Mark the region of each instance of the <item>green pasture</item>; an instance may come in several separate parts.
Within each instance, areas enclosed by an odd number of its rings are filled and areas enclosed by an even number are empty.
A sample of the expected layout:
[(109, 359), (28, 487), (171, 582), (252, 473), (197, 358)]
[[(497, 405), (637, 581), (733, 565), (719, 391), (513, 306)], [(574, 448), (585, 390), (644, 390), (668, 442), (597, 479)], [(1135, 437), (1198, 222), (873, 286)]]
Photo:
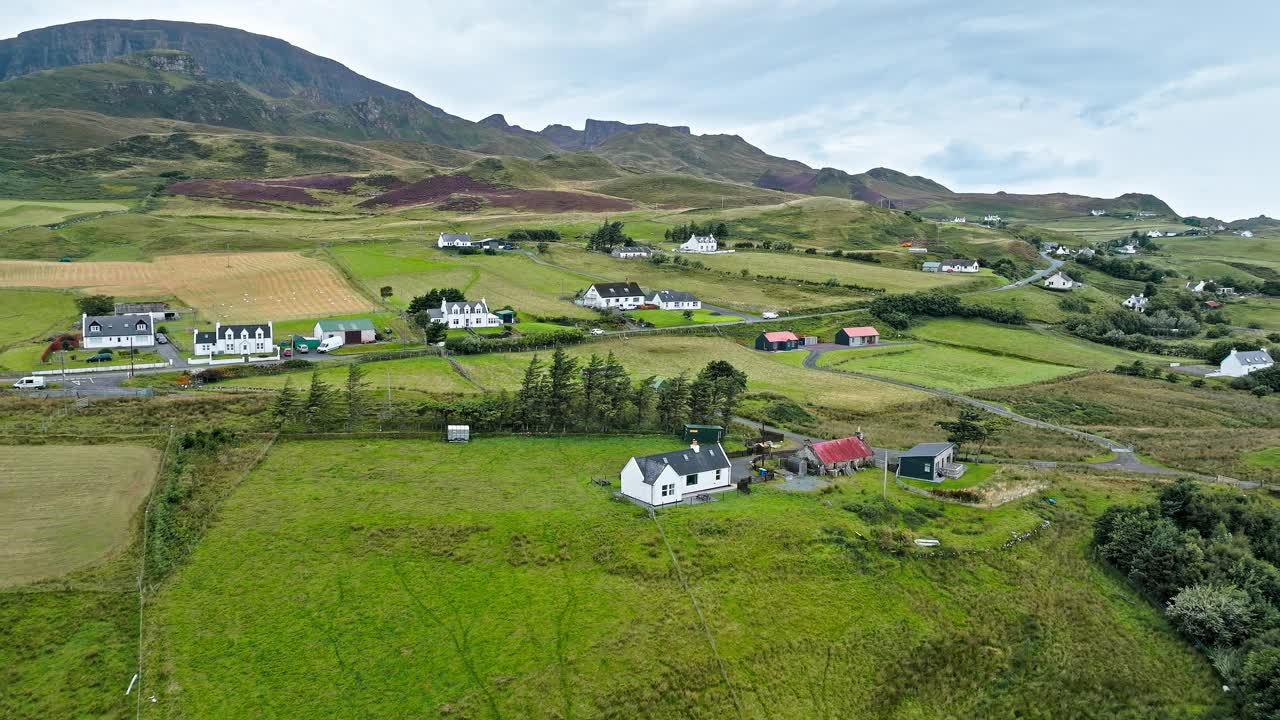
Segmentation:
[[(154, 717), (393, 716), (526, 717), (884, 717), (1017, 716), (1048, 710), (1061, 717), (1186, 716), (1226, 702), (1210, 669), (1127, 585), (1093, 566), (1084, 553), (1090, 519), (1103, 504), (1136, 496), (1133, 486), (1058, 474), (1057, 507), (1032, 497), (991, 511), (949, 506), (895, 490), (885, 507), (875, 472), (839, 479), (836, 490), (820, 495), (760, 487), (750, 495), (722, 494), (713, 503), (658, 512), (657, 519), (590, 482), (591, 477), (613, 479), (628, 456), (676, 447), (675, 438), (614, 438), (480, 439), (461, 446), (419, 441), (296, 441), (280, 444), (236, 490), (188, 564), (148, 606), (146, 694)], [(985, 550), (988, 554), (927, 561), (899, 558), (878, 549), (874, 540), (892, 529), (901, 537), (939, 537), (945, 548)], [(1049, 519), (1047, 534), (1009, 550), (996, 550), (1012, 532), (1035, 529)]]
[(1079, 371), (1069, 366), (992, 354), (963, 348), (924, 344), (830, 351), (821, 356), (819, 364), (823, 367), (864, 373), (936, 388), (962, 392), (980, 388), (1020, 385), (1048, 380)]

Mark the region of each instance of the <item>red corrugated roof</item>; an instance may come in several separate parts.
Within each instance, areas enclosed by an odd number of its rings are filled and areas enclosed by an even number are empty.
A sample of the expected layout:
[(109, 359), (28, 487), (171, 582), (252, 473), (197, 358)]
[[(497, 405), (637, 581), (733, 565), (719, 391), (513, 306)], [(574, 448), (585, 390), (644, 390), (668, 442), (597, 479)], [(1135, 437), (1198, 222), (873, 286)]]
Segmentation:
[(873, 457), (873, 452), (864, 441), (855, 436), (812, 444), (813, 451), (824, 464), (829, 464)]
[(871, 326), (862, 326), (858, 327), (848, 327), (843, 329), (846, 334), (851, 337), (855, 337), (878, 336), (879, 334), (877, 329)]
[(776, 331), (772, 332), (765, 332), (764, 336), (767, 341), (772, 342), (800, 341), (799, 339), (792, 331)]

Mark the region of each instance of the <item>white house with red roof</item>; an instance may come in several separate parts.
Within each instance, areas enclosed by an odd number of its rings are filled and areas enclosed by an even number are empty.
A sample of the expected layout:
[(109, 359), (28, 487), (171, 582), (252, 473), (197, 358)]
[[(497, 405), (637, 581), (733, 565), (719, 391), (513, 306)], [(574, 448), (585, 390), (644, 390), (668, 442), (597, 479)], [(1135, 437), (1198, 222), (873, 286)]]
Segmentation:
[(878, 344), (880, 335), (877, 329), (871, 326), (862, 326), (858, 327), (849, 327), (840, 329), (835, 336), (834, 342), (841, 345), (852, 346), (874, 345)]
[(860, 468), (872, 464), (875, 454), (860, 434), (854, 436), (815, 443), (808, 442), (796, 453), (795, 458), (799, 463), (798, 473), (804, 475), (852, 474)]

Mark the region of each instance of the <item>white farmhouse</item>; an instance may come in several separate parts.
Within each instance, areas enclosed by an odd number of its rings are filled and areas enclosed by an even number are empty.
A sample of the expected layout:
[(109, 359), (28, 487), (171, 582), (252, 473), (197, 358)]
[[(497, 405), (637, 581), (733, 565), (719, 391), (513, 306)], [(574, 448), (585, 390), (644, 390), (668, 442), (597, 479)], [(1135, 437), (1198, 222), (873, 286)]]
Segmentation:
[(967, 222), (967, 218), (963, 216), (956, 216), (952, 218), (951, 222), (956, 223), (960, 223), (962, 224)]
[(501, 318), (490, 312), (485, 297), (477, 301), (454, 301), (442, 300), (440, 309), (428, 310), (431, 322), (444, 324), (450, 328), (496, 327), (503, 324)]
[(1122, 302), (1122, 306), (1128, 309), (1134, 310), (1136, 312), (1144, 312), (1149, 299), (1145, 297), (1141, 292), (1140, 294), (1130, 296), (1129, 298)]
[(1248, 230), (1244, 230), (1239, 233), (1240, 237), (1245, 238), (1250, 238), (1254, 237), (1253, 231)]
[(1241, 377), (1257, 371), (1269, 368), (1274, 365), (1274, 361), (1265, 348), (1254, 351), (1239, 351), (1233, 348), (1229, 355), (1221, 361), (1219, 370), (1211, 375), (1229, 377)]
[(1158, 230), (1151, 230), (1146, 233), (1146, 237), (1153, 238), (1159, 238), (1164, 236), (1164, 233)]
[(583, 306), (601, 309), (618, 309), (625, 310), (636, 309), (645, 303), (645, 297), (639, 285), (634, 282), (614, 282), (612, 283), (596, 283), (588, 287), (578, 302)]
[(1076, 283), (1072, 278), (1061, 272), (1058, 272), (1053, 275), (1045, 279), (1043, 284), (1045, 288), (1056, 290), (1065, 290), (1070, 291), (1075, 287)]
[(1108, 213), (1104, 210), (1094, 209), (1090, 210), (1090, 214), (1095, 217), (1104, 216)]
[(1059, 245), (1053, 252), (1054, 255), (1060, 257), (1067, 257), (1072, 254), (1071, 250), (1065, 245)]
[(688, 253), (715, 253), (718, 249), (718, 243), (714, 235), (703, 236), (693, 235), (676, 249), (677, 252)]
[(983, 217), (983, 223), (997, 223), (1002, 220), (1001, 216), (997, 214), (988, 214)]
[(217, 322), (213, 331), (195, 331), (193, 341), (194, 354), (208, 356), (217, 354), (236, 355), (262, 354), (274, 351), (273, 330), (272, 321), (264, 323), (223, 325)]
[(654, 305), (663, 310), (694, 310), (701, 309), (702, 304), (700, 300), (690, 293), (682, 291), (668, 290), (659, 290), (646, 299), (646, 304)]
[(81, 327), (82, 331), (81, 348), (88, 349), (134, 348), (150, 347), (155, 345), (154, 321), (150, 314), (135, 314), (100, 316), (90, 316), (82, 314)]
[(980, 268), (978, 260), (961, 259), (943, 260), (940, 266), (940, 271), (946, 273), (951, 273), (955, 272), (962, 273), (978, 273)]
[(619, 246), (612, 249), (610, 253), (612, 257), (622, 259), (638, 259), (648, 258), (652, 255), (652, 251), (648, 247), (632, 246)]
[(468, 233), (450, 233), (440, 232), (436, 246), (441, 249), (450, 248), (455, 248), (472, 247), (476, 244)]
[(722, 446), (717, 444), (701, 447), (695, 439), (688, 448), (642, 457), (632, 457), (620, 472), (622, 494), (652, 506), (668, 505), (680, 502), (683, 497), (730, 486), (732, 482), (732, 470), (730, 462)]
[(1188, 291), (1199, 293), (1205, 291), (1206, 287), (1211, 282), (1207, 280), (1201, 280), (1197, 281), (1193, 281), (1185, 283), (1185, 287)]
[(1131, 244), (1126, 244), (1128, 245), (1121, 246), (1116, 249), (1116, 252), (1120, 254), (1131, 255), (1137, 255), (1137, 248)]

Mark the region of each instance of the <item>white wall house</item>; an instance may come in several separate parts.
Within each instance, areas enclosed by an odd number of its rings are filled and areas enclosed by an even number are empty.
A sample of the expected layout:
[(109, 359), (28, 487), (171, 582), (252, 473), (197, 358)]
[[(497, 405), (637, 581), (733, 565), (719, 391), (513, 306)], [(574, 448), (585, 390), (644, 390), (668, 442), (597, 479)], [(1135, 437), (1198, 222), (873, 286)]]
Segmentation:
[(1146, 237), (1153, 238), (1159, 238), (1164, 236), (1163, 232), (1156, 230), (1151, 230), (1146, 233)]
[(1186, 282), (1185, 288), (1189, 291), (1199, 293), (1205, 290), (1210, 281), (1206, 280), (1201, 280), (1197, 281)]
[(272, 321), (265, 323), (224, 325), (216, 322), (214, 331), (195, 331), (193, 341), (194, 355), (243, 355), (271, 353), (275, 351)]
[(702, 236), (693, 235), (676, 249), (677, 252), (690, 253), (715, 253), (718, 249), (718, 244), (714, 235)]
[(1133, 245), (1125, 245), (1117, 248), (1116, 252), (1127, 255), (1133, 255), (1137, 254), (1137, 248)]
[(1241, 377), (1257, 371), (1269, 368), (1274, 365), (1274, 361), (1265, 348), (1254, 351), (1239, 351), (1233, 348), (1230, 354), (1221, 361), (1219, 370), (1212, 376), (1235, 377)]
[(946, 260), (941, 262), (940, 272), (949, 273), (955, 272), (964, 273), (978, 273), (980, 268), (978, 260), (958, 259)]
[(1140, 293), (1139, 294), (1130, 296), (1130, 297), (1121, 303), (1123, 307), (1139, 312), (1144, 312), (1149, 299)]
[(612, 257), (622, 259), (641, 259), (650, 257), (653, 253), (649, 248), (636, 246), (620, 246), (612, 249), (610, 253)]
[(689, 292), (670, 290), (659, 290), (646, 299), (646, 304), (654, 305), (663, 310), (696, 310), (702, 307), (701, 301)]
[(639, 285), (633, 282), (615, 282), (613, 283), (597, 283), (589, 286), (578, 301), (583, 306), (601, 309), (616, 309), (623, 310), (636, 309), (645, 303), (645, 297)]
[(1094, 209), (1090, 211), (1091, 216), (1097, 217), (1107, 215), (1105, 210)]
[(81, 326), (82, 336), (80, 346), (85, 349), (142, 348), (155, 346), (154, 321), (150, 313), (102, 316), (90, 316), (82, 314)]
[(1074, 280), (1062, 272), (1058, 272), (1053, 275), (1045, 279), (1043, 284), (1045, 288), (1056, 290), (1072, 290), (1076, 284)]
[(688, 448), (642, 457), (632, 457), (620, 472), (622, 494), (653, 506), (669, 505), (680, 502), (683, 497), (726, 487), (732, 485), (732, 467), (721, 444), (701, 446), (695, 440)]
[(454, 248), (471, 247), (476, 244), (468, 233), (450, 233), (440, 232), (436, 246), (441, 249), (448, 248)]
[(486, 299), (482, 298), (478, 301), (453, 301), (443, 300), (439, 309), (428, 310), (431, 322), (444, 324), (450, 328), (461, 328), (478, 327), (483, 328), (499, 326), (503, 324), (501, 318), (489, 311)]
[(996, 214), (988, 214), (983, 217), (983, 222), (996, 223), (1000, 222), (1002, 219), (1000, 215)]
[(1071, 255), (1071, 250), (1067, 246), (1063, 245), (1059, 245), (1054, 251), (1054, 255), (1061, 257), (1066, 257)]
[(967, 223), (967, 218), (963, 216), (956, 216), (952, 218), (951, 222), (956, 223)]

